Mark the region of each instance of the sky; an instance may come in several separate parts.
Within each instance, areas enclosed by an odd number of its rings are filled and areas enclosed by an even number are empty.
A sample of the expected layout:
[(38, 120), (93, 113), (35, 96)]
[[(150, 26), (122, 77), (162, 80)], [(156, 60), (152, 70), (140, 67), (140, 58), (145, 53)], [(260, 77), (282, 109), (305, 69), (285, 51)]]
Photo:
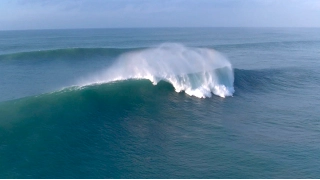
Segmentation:
[(44, 29), (62, 29), (85, 28), (119, 28), (142, 27), (320, 27), (320, 0), (0, 0), (0, 30)]

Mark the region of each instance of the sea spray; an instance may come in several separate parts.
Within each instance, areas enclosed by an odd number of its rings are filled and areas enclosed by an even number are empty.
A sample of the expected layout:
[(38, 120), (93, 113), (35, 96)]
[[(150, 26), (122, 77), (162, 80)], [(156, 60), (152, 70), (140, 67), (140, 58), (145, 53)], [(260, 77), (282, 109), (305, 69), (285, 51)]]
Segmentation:
[(171, 83), (177, 92), (185, 91), (186, 94), (200, 98), (211, 97), (212, 93), (221, 97), (230, 96), (234, 93), (234, 89), (233, 85), (234, 81), (234, 76), (232, 66), (226, 58), (218, 52), (212, 49), (187, 47), (176, 43), (165, 43), (157, 47), (136, 51), (134, 51), (122, 54), (113, 65), (104, 71), (95, 75), (86, 80), (81, 82), (81, 86), (85, 86), (93, 84), (97, 84), (130, 79), (148, 79), (155, 85), (160, 81), (165, 81)]

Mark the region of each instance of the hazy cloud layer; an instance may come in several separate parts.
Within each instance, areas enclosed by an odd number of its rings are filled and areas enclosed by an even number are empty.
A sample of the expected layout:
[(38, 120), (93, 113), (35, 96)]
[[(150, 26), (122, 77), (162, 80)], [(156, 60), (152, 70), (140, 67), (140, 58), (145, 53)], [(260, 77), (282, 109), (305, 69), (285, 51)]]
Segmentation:
[(320, 27), (320, 0), (53, 0), (2, 0), (0, 3), (0, 30), (13, 29), (44, 29), (67, 28), (100, 28), (123, 27), (218, 27), (316, 27)]

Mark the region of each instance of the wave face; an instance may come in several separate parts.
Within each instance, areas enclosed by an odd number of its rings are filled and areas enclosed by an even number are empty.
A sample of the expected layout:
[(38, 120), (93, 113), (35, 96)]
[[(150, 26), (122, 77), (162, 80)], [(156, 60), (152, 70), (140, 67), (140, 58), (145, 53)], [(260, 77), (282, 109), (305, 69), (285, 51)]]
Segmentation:
[(81, 86), (85, 86), (93, 84), (98, 84), (131, 79), (148, 79), (155, 85), (160, 81), (165, 81), (171, 83), (175, 89), (176, 92), (184, 91), (186, 94), (200, 98), (211, 97), (212, 93), (221, 97), (231, 96), (234, 92), (233, 81), (234, 83), (234, 76), (232, 67), (228, 60), (222, 55), (213, 49), (201, 48), (196, 48), (186, 47), (180, 44), (166, 43), (154, 48), (150, 48), (126, 53), (120, 56), (114, 64), (103, 72), (81, 82)]

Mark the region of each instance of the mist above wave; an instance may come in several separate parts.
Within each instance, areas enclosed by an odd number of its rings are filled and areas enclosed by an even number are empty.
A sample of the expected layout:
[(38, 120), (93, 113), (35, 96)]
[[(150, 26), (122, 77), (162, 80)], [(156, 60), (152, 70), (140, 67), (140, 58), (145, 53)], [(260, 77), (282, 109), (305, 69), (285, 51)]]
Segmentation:
[(176, 43), (166, 43), (158, 46), (158, 47), (125, 53), (120, 56), (115, 63), (104, 71), (93, 76), (86, 80), (81, 82), (81, 86), (100, 83), (105, 83), (122, 80), (133, 79), (148, 79), (155, 85), (161, 80), (166, 81), (172, 84), (177, 92), (185, 91), (186, 94), (200, 98), (211, 97), (212, 93), (221, 97), (230, 96), (234, 93), (234, 89), (233, 85), (234, 81), (234, 76), (232, 66), (226, 58), (218, 52), (212, 49), (187, 47)]

